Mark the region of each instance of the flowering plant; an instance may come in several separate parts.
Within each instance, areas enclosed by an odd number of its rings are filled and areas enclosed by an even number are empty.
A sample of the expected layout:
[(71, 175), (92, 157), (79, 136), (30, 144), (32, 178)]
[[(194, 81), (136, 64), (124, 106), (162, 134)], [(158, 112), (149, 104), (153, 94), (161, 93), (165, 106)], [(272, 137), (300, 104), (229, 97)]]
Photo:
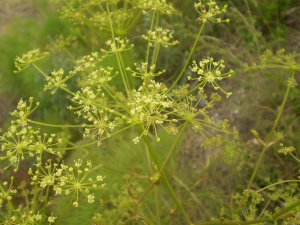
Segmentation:
[[(65, 50), (74, 64), (73, 69), (68, 72), (61, 68), (48, 73), (38, 66), (38, 61), (46, 57), (49, 53), (35, 49), (15, 60), (16, 72), (20, 72), (30, 65), (36, 68), (45, 78), (44, 90), (54, 94), (60, 89), (70, 96), (70, 104), (67, 108), (78, 118), (78, 123), (71, 125), (58, 125), (44, 123), (31, 119), (34, 111), (38, 109), (39, 103), (34, 103), (33, 98), (19, 101), (17, 108), (12, 114), (15, 118), (8, 130), (1, 135), (2, 164), (6, 170), (12, 166), (17, 173), (21, 162), (29, 157), (36, 162), (29, 170), (31, 192), (26, 191), (26, 183), (17, 188), (22, 191), (27, 203), (16, 208), (12, 200), (17, 191), (13, 186), (13, 177), (6, 191), (1, 185), (0, 204), (7, 204), (7, 213), (3, 218), (3, 224), (63, 224), (68, 212), (77, 207), (81, 207), (81, 195), (89, 203), (101, 202), (98, 195), (108, 186), (102, 181), (111, 179), (98, 173), (99, 166), (93, 169), (91, 159), (83, 163), (83, 157), (73, 161), (74, 165), (70, 166), (64, 151), (97, 146), (99, 151), (106, 141), (126, 132), (136, 148), (139, 148), (143, 142), (149, 167), (149, 175), (145, 176), (149, 182), (142, 188), (133, 181), (129, 181), (125, 193), (121, 193), (119, 198), (111, 200), (114, 207), (121, 209), (122, 213), (111, 212), (106, 214), (112, 217), (106, 220), (98, 212), (93, 218), (95, 224), (118, 224), (134, 223), (139, 220), (146, 224), (153, 224), (142, 208), (144, 199), (153, 190), (158, 197), (156, 186), (163, 184), (174, 201), (183, 221), (187, 224), (193, 224), (183, 204), (174, 191), (166, 170), (184, 134), (190, 127), (203, 138), (201, 148), (206, 149), (220, 146), (224, 142), (223, 135), (231, 135), (238, 140), (238, 132), (235, 127), (231, 128), (227, 119), (217, 120), (211, 115), (211, 110), (217, 102), (221, 101), (223, 94), (228, 97), (232, 94), (220, 87), (220, 81), (233, 75), (233, 69), (226, 69), (224, 60), (215, 61), (211, 56), (202, 60), (195, 59), (191, 60), (197, 44), (204, 28), (207, 23), (228, 23), (230, 19), (221, 19), (222, 14), (226, 11), (227, 5), (220, 10), (215, 1), (211, 0), (205, 4), (200, 1), (193, 6), (199, 15), (197, 21), (202, 25), (180, 71), (170, 85), (160, 81), (169, 68), (158, 69), (162, 49), (174, 48), (180, 43), (174, 39), (173, 32), (159, 24), (162, 15), (180, 15), (175, 8), (164, 0), (134, 1), (102, 0), (98, 1), (91, 0), (81, 1), (73, 0), (68, 2), (61, 1), (64, 5), (61, 9), (61, 17), (90, 28), (109, 32), (111, 36), (105, 43), (105, 47), (77, 59), (65, 48), (74, 39), (70, 38), (65, 40), (60, 36), (51, 50)], [(148, 30), (140, 37), (145, 43), (144, 59), (138, 63), (127, 62), (125, 56), (134, 51), (135, 45), (129, 33), (142, 15), (151, 19)], [(246, 190), (233, 198), (237, 203), (237, 210), (232, 213), (231, 221), (220, 218), (222, 224), (245, 223), (237, 215), (245, 206), (248, 199), (252, 198), (255, 206), (264, 200), (259, 193), (250, 189), (261, 160), (259, 161)], [(63, 140), (56, 134), (43, 133), (35, 127), (59, 127), (79, 130), (86, 142), (82, 145), (76, 144), (62, 145)], [(163, 132), (174, 136), (174, 142), (163, 159), (160, 155), (160, 151)], [(289, 211), (299, 206), (299, 201), (276, 213), (266, 216), (262, 222), (277, 221)], [(52, 212), (52, 206), (59, 195), (65, 195), (68, 199), (68, 205), (57, 215)], [(273, 138), (276, 125), (266, 143), (257, 137), (264, 145), (263, 153), (274, 142), (281, 140), (278, 135)], [(259, 222), (251, 207), (251, 216), (243, 216), (249, 224)], [(73, 91), (67, 82), (77, 76), (78, 89)], [(290, 74), (289, 88), (295, 87), (294, 75)], [(114, 66), (105, 66), (105, 60), (114, 60)], [(117, 89), (114, 82), (117, 79), (121, 80), (122, 87)], [(161, 216), (157, 210), (156, 219), (160, 225)], [(207, 87), (213, 87), (215, 92), (208, 94)], [(281, 152), (285, 154), (293, 152), (282, 148)], [(7, 187), (9, 183), (5, 182), (2, 186)], [(264, 68), (269, 61), (264, 60)], [(133, 173), (132, 179), (139, 176)], [(205, 224), (218, 224), (214, 221)], [(297, 71), (299, 66), (292, 65)], [(169, 214), (175, 214), (173, 208)], [(157, 197), (156, 202), (158, 208), (159, 201)], [(97, 176), (92, 175), (97, 170)]]

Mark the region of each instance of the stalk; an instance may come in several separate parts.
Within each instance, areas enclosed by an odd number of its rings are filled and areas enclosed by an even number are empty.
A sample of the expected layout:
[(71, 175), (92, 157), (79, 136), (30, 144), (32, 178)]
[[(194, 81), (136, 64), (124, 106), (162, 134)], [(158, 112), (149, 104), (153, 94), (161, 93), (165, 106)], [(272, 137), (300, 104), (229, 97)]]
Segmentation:
[(61, 224), (60, 223), (65, 216), (67, 212), (70, 208), (72, 204), (72, 202), (75, 196), (75, 191), (67, 207), (59, 219), (57, 223), (57, 224)]
[(166, 165), (174, 151), (177, 145), (186, 129), (189, 123), (190, 122), (185, 122), (181, 130), (171, 148), (172, 149), (170, 149), (168, 154), (159, 171), (161, 173), (164, 169)]
[(196, 38), (194, 43), (191, 49), (188, 57), (185, 63), (185, 64), (182, 69), (176, 80), (169, 89), (170, 90), (174, 88), (174, 87), (178, 82), (181, 78), (189, 62), (191, 57), (195, 50), (196, 44), (197, 44), (202, 33), (205, 25), (205, 23), (203, 23)]
[[(173, 199), (177, 206), (177, 207), (181, 213), (184, 218), (184, 219), (188, 225), (191, 225), (192, 223), (189, 218), (185, 211), (176, 195), (171, 186), (165, 174), (161, 168), (162, 168), (159, 162), (158, 158), (148, 137), (144, 135), (143, 134), (143, 139), (145, 142), (154, 161), (159, 171), (161, 171), (161, 176), (164, 182), (169, 193)], [(141, 126), (138, 126), (139, 130), (142, 132), (143, 130)], [(187, 123), (186, 123), (183, 128), (181, 132), (183, 133), (183, 130), (185, 130), (185, 126), (187, 126)], [(164, 165), (165, 167), (165, 165), (168, 160), (165, 160)]]
[[(288, 87), (285, 93), (285, 95), (279, 110), (277, 117), (271, 130), (265, 142), (264, 146), (257, 162), (255, 168), (253, 172), (250, 180), (248, 184), (247, 189), (251, 189), (250, 188), (256, 175), (258, 171), (258, 169), (266, 152), (273, 137), (276, 129), (278, 125), (279, 121), (281, 117), (289, 94), (291, 87)], [(294, 73), (290, 76), (294, 76), (295, 72), (292, 72)]]

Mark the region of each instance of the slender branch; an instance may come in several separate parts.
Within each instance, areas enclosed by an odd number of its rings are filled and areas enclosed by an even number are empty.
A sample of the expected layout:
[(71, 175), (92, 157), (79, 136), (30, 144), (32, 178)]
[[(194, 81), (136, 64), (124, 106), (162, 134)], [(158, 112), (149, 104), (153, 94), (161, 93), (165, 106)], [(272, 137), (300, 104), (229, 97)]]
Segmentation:
[[(189, 218), (181, 204), (181, 203), (177, 197), (177, 196), (173, 190), (165, 174), (161, 169), (160, 163), (154, 149), (153, 148), (149, 139), (148, 136), (144, 135), (143, 134), (143, 139), (145, 142), (154, 161), (159, 171), (162, 171), (161, 174), (163, 180), (170, 195), (171, 195), (177, 206), (187, 224), (190, 225), (192, 224)], [(142, 127), (140, 126), (138, 127), (140, 131), (143, 131)], [(185, 130), (184, 128), (183, 130)]]
[(65, 216), (67, 212), (70, 208), (72, 204), (73, 200), (75, 196), (75, 192), (76, 193), (75, 191), (71, 199), (72, 200), (70, 200), (68, 205), (61, 216), (60, 217), (57, 223), (55, 224), (60, 224), (60, 223)]
[(282, 114), (291, 88), (289, 86), (286, 91), (285, 95), (279, 110), (277, 117), (271, 130), (265, 142), (265, 144), (260, 155), (253, 172), (250, 180), (248, 184), (247, 189), (250, 189), (251, 186), (258, 171), (258, 169), (267, 150), (269, 146), (269, 144), (274, 135), (274, 133), (277, 127)]
[(286, 183), (300, 182), (300, 180), (284, 180), (286, 181), (282, 181), (275, 183), (274, 183), (265, 187), (261, 189), (256, 191), (256, 192), (260, 192), (273, 186), (275, 186), (279, 184)]
[(196, 38), (194, 43), (191, 49), (188, 57), (185, 63), (185, 64), (182, 69), (176, 80), (169, 89), (170, 90), (172, 90), (174, 87), (178, 82), (181, 78), (184, 73), (187, 66), (190, 61), (191, 57), (195, 50), (196, 44), (197, 44), (200, 37), (205, 26), (205, 23), (203, 23)]
[(177, 145), (185, 131), (189, 123), (190, 122), (185, 122), (181, 130), (172, 146), (170, 150), (169, 151), (169, 152), (162, 165), (159, 171), (161, 173), (164, 169), (166, 165), (174, 151)]

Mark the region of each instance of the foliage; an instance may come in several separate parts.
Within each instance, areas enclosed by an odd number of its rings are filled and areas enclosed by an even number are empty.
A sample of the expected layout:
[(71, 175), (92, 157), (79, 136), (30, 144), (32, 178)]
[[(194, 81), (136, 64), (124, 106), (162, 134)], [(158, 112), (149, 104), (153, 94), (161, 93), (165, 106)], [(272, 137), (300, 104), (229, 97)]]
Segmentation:
[[(244, 153), (237, 142), (239, 135), (236, 127), (230, 128), (228, 119), (215, 118), (212, 111), (218, 102), (226, 102), (231, 93), (220, 85), (232, 76), (234, 71), (225, 67), (225, 61), (209, 57), (199, 60), (194, 57), (201, 35), (209, 24), (221, 25), (229, 23), (230, 19), (222, 19), (228, 5), (220, 7), (213, 0), (195, 2), (194, 7), (197, 17), (194, 23), (199, 25), (197, 34), (188, 36), (195, 37), (192, 45), (176, 72), (168, 81), (162, 77), (174, 68), (163, 67), (164, 55), (182, 43), (174, 39), (176, 33), (171, 25), (164, 27), (166, 22), (183, 13), (163, 0), (143, 1), (94, 0), (84, 1), (74, 0), (68, 2), (57, 0), (61, 4), (60, 17), (74, 23), (79, 37), (59, 35), (43, 52), (38, 47), (15, 59), (15, 73), (21, 73), (29, 67), (35, 68), (45, 79), (44, 89), (54, 96), (63, 92), (69, 102), (67, 116), (74, 118), (60, 124), (38, 121), (32, 114), (39, 109), (40, 103), (31, 97), (26, 100), (21, 99), (12, 115), (11, 124), (1, 137), (1, 166), (5, 171), (14, 168), (15, 177), (29, 158), (30, 164), (27, 175), (29, 179), (16, 185), (14, 175), (0, 186), (0, 204), (3, 208), (0, 219), (3, 224), (80, 224), (84, 223), (107, 224), (247, 224), (278, 222), (285, 224), (294, 224), (298, 222), (300, 202), (297, 190), (298, 178), (274, 181), (267, 180), (256, 182), (264, 187), (254, 185), (266, 153), (272, 147), (279, 146), (278, 154), (288, 155), (299, 165), (295, 147), (284, 143), (284, 134), (280, 132), (280, 124), (290, 93), (298, 85), (295, 76), (300, 71), (299, 54), (287, 54), (281, 49), (274, 54), (269, 49), (261, 56), (259, 64), (245, 65), (246, 70), (281, 69), (286, 75), (285, 93), (272, 125), (266, 134), (252, 129), (255, 142), (263, 147), (256, 162), (248, 164), (249, 177), (242, 172), (251, 157)], [(237, 167), (235, 178), (245, 177), (248, 183), (236, 185), (236, 193), (214, 192), (214, 187), (204, 188), (200, 185), (210, 168), (218, 176), (227, 170), (221, 171), (216, 162), (224, 156), (224, 165)], [(205, 158), (206, 164), (200, 168), (194, 167), (193, 161), (201, 156), (182, 155), (181, 145), (191, 132), (201, 139), (200, 149), (204, 152), (215, 152)], [(48, 67), (39, 63), (50, 54), (63, 58), (62, 68), (48, 72)], [(91, 43), (85, 45), (92, 51), (79, 57), (75, 54), (76, 40), (88, 41), (90, 37)], [(209, 216), (202, 216), (201, 201), (216, 202), (223, 207), (217, 210), (215, 204), (211, 204)], [(81, 137), (73, 143), (69, 136), (69, 130), (77, 130)], [(98, 38), (100, 30), (110, 37), (103, 43)], [(191, 170), (188, 176), (181, 171), (186, 165)], [(54, 127), (65, 132), (55, 133), (49, 128)], [(220, 176), (219, 185), (227, 182)], [(72, 62), (72, 68), (66, 61)], [(217, 151), (223, 147), (226, 151)], [(220, 202), (226, 196), (227, 200)], [(223, 101), (221, 95), (226, 97)]]

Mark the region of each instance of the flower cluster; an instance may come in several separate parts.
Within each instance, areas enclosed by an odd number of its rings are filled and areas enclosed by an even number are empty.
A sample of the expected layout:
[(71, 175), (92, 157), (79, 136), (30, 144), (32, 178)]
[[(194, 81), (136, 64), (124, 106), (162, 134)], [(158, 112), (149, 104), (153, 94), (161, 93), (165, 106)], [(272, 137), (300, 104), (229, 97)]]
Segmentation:
[(56, 89), (50, 93), (54, 94), (56, 92), (57, 88), (60, 88), (69, 91), (66, 89), (67, 85), (65, 83), (78, 72), (83, 72), (92, 73), (94, 74), (90, 76), (95, 78), (96, 79), (98, 75), (98, 79), (104, 79), (100, 76), (106, 76), (105, 79), (109, 79), (108, 74), (111, 70), (108, 68), (107, 70), (103, 70), (101, 67), (99, 71), (98, 70), (94, 71), (97, 65), (102, 59), (98, 57), (98, 52), (94, 52), (89, 55), (84, 56), (76, 61), (76, 65), (75, 65), (73, 70), (70, 71), (68, 75), (64, 76), (64, 70), (62, 69), (49, 73), (46, 77), (46, 81), (49, 82), (45, 85), (44, 90), (48, 90), (54, 88)]
[(257, 214), (257, 205), (260, 204), (265, 201), (265, 200), (261, 194), (256, 191), (249, 189), (247, 189), (243, 191), (242, 195), (240, 194), (235, 194), (231, 196), (231, 197), (235, 202), (238, 207), (242, 207), (241, 213), (242, 211), (244, 218), (245, 216), (246, 221), (250, 221), (255, 219)]
[(86, 21), (88, 20), (85, 12), (86, 8), (84, 4), (82, 4), (78, 7), (75, 5), (79, 4), (75, 1), (70, 1), (63, 6), (62, 7), (60, 10), (60, 18), (66, 18), (68, 19), (75, 24), (82, 24)]
[(17, 57), (15, 60), (15, 67), (18, 69), (13, 72), (17, 73), (21, 71), (27, 67), (31, 64), (44, 58), (50, 53), (48, 52), (41, 53), (39, 49), (35, 49), (31, 51), (30, 51), (22, 56), (23, 57)]
[(29, 98), (29, 105), (21, 99), (18, 104), (17, 109), (10, 114), (18, 118), (17, 120), (13, 120), (11, 126), (0, 138), (2, 144), (1, 148), (2, 152), (7, 152), (5, 156), (0, 157), (0, 161), (1, 160), (9, 159), (10, 163), (5, 169), (12, 165), (16, 166), (15, 170), (17, 172), (20, 160), (24, 160), (27, 153), (31, 157), (36, 156), (38, 160), (41, 160), (41, 157), (44, 152), (48, 152), (52, 154), (60, 154), (51, 148), (58, 143), (57, 142), (61, 142), (60, 138), (54, 143), (55, 134), (51, 134), (49, 138), (47, 134), (40, 135), (39, 130), (35, 131), (32, 127), (27, 124), (29, 120), (28, 117), (37, 107), (39, 104), (37, 103), (35, 108), (31, 109), (33, 102), (33, 98)]
[(156, 11), (156, 10), (162, 13), (163, 14), (178, 14), (178, 13), (174, 8), (174, 7), (166, 3), (166, 0), (142, 0), (138, 1), (138, 7), (142, 9), (143, 9), (143, 14), (145, 14), (151, 11)]
[(12, 210), (13, 215), (10, 216), (6, 218), (3, 224), (7, 225), (12, 224), (41, 224), (42, 222), (42, 215), (38, 213), (36, 214), (34, 214), (34, 212), (30, 210), (27, 210), (20, 206), (20, 207), (14, 210)]
[(102, 180), (105, 178), (99, 175), (95, 179), (87, 177), (91, 171), (92, 165), (90, 161), (87, 162), (87, 166), (83, 170), (80, 168), (82, 164), (82, 160), (78, 159), (77, 161), (74, 161), (75, 167), (70, 167), (63, 164), (60, 165), (60, 168), (56, 169), (55, 175), (58, 182), (54, 187), (55, 194), (57, 195), (62, 193), (63, 191), (66, 196), (73, 193), (71, 201), (76, 200), (72, 203), (74, 207), (78, 207), (79, 204), (78, 201), (79, 192), (86, 196), (89, 203), (94, 203), (94, 194), (89, 192), (91, 190), (100, 189), (104, 188), (106, 184), (102, 183), (99, 187), (97, 183), (104, 181)]
[(110, 56), (115, 54), (118, 53), (128, 50), (134, 47), (134, 45), (132, 44), (129, 46), (128, 47), (129, 41), (127, 38), (122, 39), (121, 37), (115, 37), (113, 40), (111, 39), (108, 40), (104, 43), (110, 47), (110, 49), (109, 50), (101, 49), (101, 51), (107, 55), (104, 56)]
[(226, 73), (222, 73), (222, 71), (225, 67), (223, 59), (217, 62), (213, 62), (213, 58), (206, 58), (208, 59), (200, 60), (199, 65), (194, 61), (193, 61), (191, 69), (192, 72), (196, 72), (199, 76), (195, 78), (191, 77), (193, 76), (188, 76), (188, 80), (196, 80), (200, 82), (199, 87), (204, 87), (207, 83), (211, 84), (214, 88), (215, 90), (219, 89), (229, 97), (232, 93), (230, 92), (225, 92), (216, 82), (216, 81), (220, 81), (224, 79), (225, 78), (229, 78), (233, 74), (233, 70), (228, 70), (230, 71)]
[(89, 111), (85, 117), (88, 121), (92, 123), (92, 125), (84, 125), (85, 129), (84, 135), (83, 136), (84, 138), (88, 137), (92, 137), (93, 139), (97, 138), (97, 145), (100, 146), (101, 144), (101, 137), (102, 139), (104, 132), (106, 136), (106, 137), (110, 137), (110, 132), (107, 130), (113, 131), (114, 129), (117, 125), (115, 121), (111, 121), (109, 120), (111, 116), (110, 114), (104, 112), (104, 110), (96, 109), (90, 112)]
[(214, 106), (214, 102), (221, 100), (221, 96), (215, 93), (210, 96), (210, 100), (207, 100), (207, 96), (204, 92), (203, 88), (199, 88), (198, 96), (193, 95), (191, 94), (187, 95), (188, 91), (188, 84), (187, 86), (181, 87), (177, 90), (173, 90), (172, 95), (178, 97), (179, 99), (173, 106), (173, 114), (180, 118), (177, 120), (182, 120), (191, 123), (193, 130), (201, 134), (204, 139), (202, 146), (204, 148), (215, 146), (219, 146), (222, 142), (220, 135), (213, 135), (210, 130), (216, 130), (228, 133), (229, 123), (228, 125), (228, 120), (218, 121), (217, 123), (211, 116), (210, 118), (208, 110)]
[(74, 167), (69, 167), (62, 163), (60, 166), (56, 163), (53, 164), (50, 159), (45, 165), (45, 169), (43, 168), (41, 163), (36, 164), (37, 169), (34, 173), (31, 168), (28, 172), (29, 175), (32, 176), (32, 185), (37, 184), (43, 188), (48, 187), (52, 187), (55, 192), (55, 195), (59, 195), (63, 193), (66, 195), (73, 193), (71, 200), (75, 202), (73, 202), (73, 206), (77, 207), (79, 203), (78, 202), (78, 198), (80, 193), (86, 196), (89, 203), (94, 203), (94, 194), (89, 192), (92, 190), (101, 189), (105, 187), (105, 183), (98, 184), (103, 181), (104, 177), (99, 175), (94, 179), (88, 176), (92, 169), (92, 165), (90, 161), (87, 161), (87, 166), (81, 170), (82, 160), (78, 159), (77, 161), (74, 161)]
[(279, 49), (275, 54), (270, 50), (266, 50), (266, 52), (260, 57), (261, 63), (262, 65), (260, 66), (264, 68), (267, 67), (281, 67), (281, 68), (293, 71), (300, 71), (300, 63), (299, 65), (300, 54), (293, 53), (289, 54), (285, 54), (285, 50), (283, 49)]
[(144, 35), (142, 35), (143, 38), (149, 41), (149, 46), (153, 47), (153, 46), (157, 45), (161, 45), (166, 48), (167, 48), (170, 46), (175, 45), (179, 43), (177, 40), (173, 41), (170, 40), (173, 39), (172, 33), (170, 33), (170, 30), (166, 29), (167, 30), (163, 30), (162, 27), (158, 27), (153, 31), (148, 31), (148, 36)]
[[(48, 134), (43, 134), (43, 138), (39, 133), (39, 131), (34, 131), (32, 127), (28, 126), (29, 127), (19, 127), (14, 130), (10, 130), (1, 136), (2, 148), (2, 152), (6, 151), (6, 156), (0, 157), (1, 160), (9, 159), (10, 163), (5, 169), (13, 165), (16, 167), (15, 170), (16, 172), (18, 170), (19, 162), (25, 159), (25, 155), (28, 154), (30, 157), (37, 156), (37, 159), (40, 161), (43, 153), (46, 152), (59, 155), (59, 152), (54, 151), (51, 147), (57, 144), (57, 143), (53, 143), (53, 139), (55, 136), (55, 134), (51, 134), (51, 137), (47, 138)], [(58, 139), (59, 143), (62, 140)]]
[(58, 165), (57, 163), (52, 164), (51, 159), (50, 161), (49, 159), (45, 165), (46, 172), (43, 168), (40, 161), (36, 165), (37, 169), (34, 174), (31, 168), (30, 168), (28, 172), (29, 175), (32, 176), (32, 180), (31, 185), (39, 184), (42, 188), (45, 188), (47, 186), (54, 186), (55, 182), (57, 179), (56, 174), (55, 176), (56, 169)]
[(27, 101), (23, 101), (22, 99), (18, 102), (17, 109), (12, 112), (11, 115), (16, 117), (19, 119), (13, 120), (11, 123), (14, 125), (9, 129), (14, 130), (19, 126), (27, 126), (28, 118), (28, 116), (36, 110), (39, 105), (39, 102), (37, 102), (35, 107), (32, 110), (33, 99), (31, 96), (29, 99), (29, 105), (27, 105)]
[(54, 41), (50, 44), (48, 44), (46, 45), (46, 49), (50, 52), (54, 53), (55, 52), (59, 53), (60, 52), (66, 49), (67, 46), (72, 45), (70, 44), (76, 41), (76, 37), (72, 36), (69, 36), (65, 38), (64, 37), (63, 35), (59, 35), (57, 36), (56, 36)]
[(76, 112), (75, 112), (78, 116), (78, 117), (82, 115), (83, 112), (85, 114), (91, 110), (96, 110), (96, 106), (94, 104), (95, 98), (98, 96), (91, 89), (91, 87), (87, 86), (89, 87), (82, 88), (82, 90), (81, 91), (77, 91), (73, 98), (72, 97), (72, 101), (80, 105), (77, 107), (69, 106), (68, 108), (72, 110), (76, 110)]
[[(93, 1), (95, 0), (83, 1), (74, 0), (67, 2), (60, 10), (61, 18), (66, 18), (75, 24), (86, 25), (94, 28), (98, 30), (103, 30), (110, 31), (111, 28), (113, 28), (114, 33), (124, 34), (131, 28), (134, 23), (138, 18), (140, 14), (140, 10), (141, 9), (137, 10), (137, 4), (139, 4), (139, 1), (124, 1), (126, 2), (121, 4), (119, 0), (101, 0)], [(100, 3), (105, 3), (109, 8), (109, 13), (106, 7), (105, 7)]]
[(217, 18), (215, 17), (219, 15), (222, 13), (226, 12), (227, 6), (228, 5), (224, 5), (223, 9), (220, 10), (215, 1), (214, 0), (210, 0), (210, 2), (206, 3), (208, 6), (208, 10), (202, 2), (203, 1), (199, 0), (199, 2), (194, 5), (196, 10), (199, 14), (199, 16), (197, 20), (198, 21), (201, 23), (205, 23), (209, 21), (216, 23), (227, 22), (231, 21), (228, 19), (222, 20), (221, 18)]
[(39, 160), (41, 160), (41, 156), (43, 152), (47, 152), (51, 154), (54, 154), (60, 156), (60, 152), (57, 152), (52, 149), (52, 147), (57, 145), (57, 144), (62, 142), (62, 140), (58, 138), (56, 143), (53, 143), (56, 136), (56, 134), (50, 134), (50, 137), (47, 136), (49, 135), (45, 133), (42, 135), (41, 136), (38, 129), (38, 131), (34, 131), (33, 134), (31, 145), (28, 146), (29, 154), (30, 156), (37, 155)]
[(54, 222), (57, 217), (54, 217), (52, 212), (51, 216), (49, 216), (47, 220), (50, 224), (53, 223), (54, 223)]
[[(150, 80), (148, 84), (144, 83), (137, 91), (134, 91), (132, 101), (127, 104), (130, 108), (130, 113), (132, 117), (131, 123), (144, 124), (145, 127), (142, 135), (147, 135), (151, 126), (153, 128), (156, 135), (157, 141), (159, 141), (157, 134), (156, 126), (161, 126), (162, 128), (165, 121), (173, 122), (171, 121), (176, 122), (176, 120), (168, 120), (168, 113), (169, 115), (168, 108), (172, 107), (173, 101), (167, 97), (167, 90), (168, 90), (164, 84), (155, 82), (154, 80)], [(139, 136), (134, 139), (134, 143), (138, 143), (141, 136)]]
[(145, 63), (141, 63), (141, 65), (137, 63), (135, 63), (136, 69), (136, 71), (131, 70), (130, 67), (128, 67), (125, 69), (133, 73), (131, 75), (135, 77), (139, 77), (143, 79), (144, 80), (150, 80), (154, 77), (159, 76), (165, 72), (165, 70), (161, 71), (155, 72), (155, 69), (156, 65), (155, 64), (150, 66), (150, 70), (148, 70), (148, 64), (146, 61)]
[(59, 71), (54, 71), (49, 74), (46, 78), (47, 83), (44, 87), (44, 89), (45, 91), (54, 88), (54, 90), (50, 92), (52, 93), (50, 94), (54, 94), (57, 90), (59, 88), (63, 89), (66, 88), (67, 85), (64, 83), (68, 80), (73, 76), (70, 74), (66, 76), (64, 76), (64, 70), (62, 69), (57, 70)]
[[(1, 183), (0, 186), (0, 208), (1, 208), (3, 203), (5, 200), (10, 201), (12, 200), (12, 195), (17, 193), (17, 191), (16, 190), (12, 188), (12, 184), (14, 179), (14, 177), (11, 177), (11, 182), (9, 187), (8, 187), (8, 182), (3, 182), (3, 185), (2, 187)], [(3, 186), (5, 187), (7, 187), (9, 188), (5, 188), (7, 189), (5, 191), (3, 187)]]
[(119, 72), (117, 71), (112, 75), (113, 68), (111, 67), (104, 68), (100, 67), (99, 69), (95, 70), (94, 70), (90, 73), (88, 75), (87, 81), (91, 84), (98, 87), (98, 89), (105, 83), (109, 82), (113, 77), (119, 74)]
[(86, 72), (91, 72), (96, 68), (97, 64), (97, 63), (101, 62), (102, 58), (99, 58), (99, 56), (98, 52), (93, 52), (89, 55), (84, 56), (76, 61), (76, 64), (73, 71), (70, 72), (70, 74), (74, 75), (75, 73), (79, 72), (88, 71)]
[(284, 49), (279, 49), (275, 54), (270, 50), (266, 50), (264, 53), (260, 58), (261, 64), (256, 66), (255, 62), (250, 68), (246, 63), (245, 65), (245, 69), (247, 70), (254, 69), (277, 68), (283, 69), (295, 72), (300, 71), (300, 64), (299, 62), (300, 58), (300, 54), (293, 53), (289, 54), (286, 54)]
[(31, 139), (32, 135), (32, 128), (30, 127), (25, 127), (18, 131), (17, 129), (12, 131), (9, 131), (1, 136), (2, 147), (1, 148), (2, 151), (6, 151), (6, 156), (4, 156), (0, 157), (1, 160), (5, 160), (5, 159), (9, 158), (10, 164), (7, 168), (13, 164), (17, 164), (15, 170), (18, 170), (18, 167), (19, 161), (24, 159), (24, 153), (28, 148), (32, 141)]
[(281, 149), (277, 151), (279, 152), (277, 153), (284, 154), (285, 155), (290, 154), (295, 151), (295, 148), (293, 146), (285, 147), (284, 147), (282, 143), (280, 143)]
[(107, 13), (105, 12), (96, 12), (89, 20), (91, 21), (93, 25), (99, 27), (100, 30), (103, 30), (109, 23), (109, 17)]

